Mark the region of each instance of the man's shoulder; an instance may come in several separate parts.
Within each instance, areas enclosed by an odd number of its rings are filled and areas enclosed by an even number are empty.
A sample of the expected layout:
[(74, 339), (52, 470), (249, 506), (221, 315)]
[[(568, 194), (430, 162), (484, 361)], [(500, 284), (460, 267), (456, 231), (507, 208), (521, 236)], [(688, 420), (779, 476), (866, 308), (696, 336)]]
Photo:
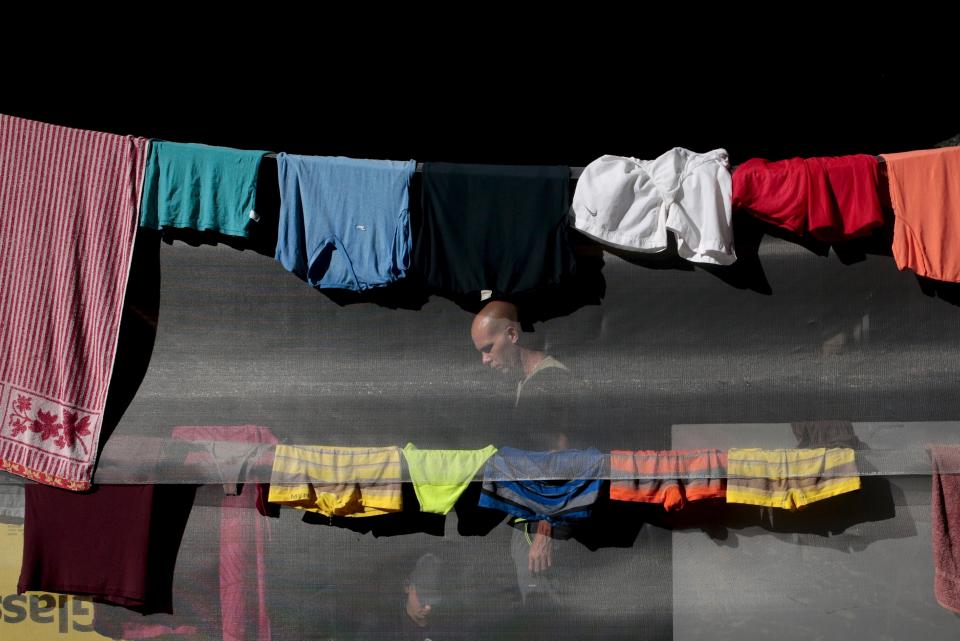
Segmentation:
[(572, 373), (568, 368), (554, 367), (542, 369), (535, 373), (526, 381), (525, 385), (533, 385), (551, 382), (570, 382), (574, 378)]
[(574, 379), (572, 371), (553, 357), (547, 356), (542, 363), (523, 384), (522, 394), (557, 391), (565, 391), (569, 389)]

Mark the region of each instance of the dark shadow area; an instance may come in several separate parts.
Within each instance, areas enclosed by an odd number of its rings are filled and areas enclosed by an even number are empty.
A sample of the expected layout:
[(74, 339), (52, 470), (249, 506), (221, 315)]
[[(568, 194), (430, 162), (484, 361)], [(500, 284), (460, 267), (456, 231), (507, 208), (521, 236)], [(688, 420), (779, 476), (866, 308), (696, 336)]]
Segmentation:
[[(157, 581), (149, 586), (158, 595), (172, 595), (177, 562), (188, 521), (198, 489), (196, 485), (159, 485), (155, 491), (156, 497), (151, 522), (150, 542), (147, 557), (147, 576), (158, 577)], [(147, 614), (160, 610), (145, 609), (142, 613)], [(170, 602), (171, 612), (174, 605)]]
[(367, 303), (390, 309), (420, 310), (429, 300), (430, 294), (415, 275), (411, 274), (405, 278), (386, 286), (373, 288), (360, 292), (344, 289), (325, 288), (317, 290), (337, 305), (343, 306)]
[(645, 524), (659, 521), (655, 509), (663, 510), (658, 506), (630, 503), (619, 501), (611, 501), (606, 487), (599, 495), (590, 518), (579, 524), (573, 529), (572, 537), (591, 551), (603, 548), (633, 548), (637, 538)]
[(161, 282), (159, 251), (159, 233), (139, 228), (134, 248), (121, 318), (114, 366), (106, 401), (97, 454), (97, 458), (135, 396), (147, 372), (155, 343), (159, 313)]
[(572, 244), (576, 258), (576, 270), (568, 283), (563, 286), (516, 296), (509, 299), (517, 304), (520, 311), (520, 321), (526, 329), (532, 329), (533, 324), (545, 322), (556, 318), (568, 316), (585, 306), (600, 306), (606, 294), (606, 284), (602, 271), (604, 264), (602, 248), (598, 245), (578, 239)]
[(778, 539), (792, 544), (832, 549), (844, 552), (854, 552), (866, 549), (870, 544), (884, 540), (912, 538), (917, 534), (916, 525), (905, 509), (897, 510), (896, 505), (905, 506), (905, 498), (900, 490), (892, 486), (886, 478), (872, 476), (861, 477), (861, 490), (816, 502), (794, 512), (784, 509), (732, 504), (721, 501), (703, 501), (692, 503), (679, 512), (667, 515), (664, 521), (672, 530), (700, 529), (719, 545), (738, 548), (737, 536), (752, 537), (773, 535)]
[(888, 224), (875, 229), (869, 235), (853, 239), (843, 243), (836, 243), (831, 246), (839, 261), (846, 266), (865, 261), (868, 256), (883, 256), (892, 258), (892, 241), (893, 229), (888, 217)]
[(733, 228), (737, 258), (736, 262), (728, 266), (699, 265), (702, 270), (718, 278), (727, 284), (738, 289), (750, 290), (765, 295), (771, 295), (773, 292), (758, 255), (761, 241), (769, 226), (764, 224), (750, 216), (736, 213), (733, 217)]
[[(600, 305), (606, 293), (606, 284), (602, 274), (603, 262), (602, 252), (599, 247), (594, 250), (578, 251), (576, 271), (563, 286), (550, 287), (500, 298), (516, 304), (521, 311), (520, 321), (527, 331), (532, 331), (533, 324), (571, 315), (582, 307)], [(491, 299), (481, 300), (477, 293), (465, 294), (455, 294), (448, 292), (433, 291), (432, 293), (452, 301), (465, 311), (474, 314), (481, 310)]]
[(938, 281), (917, 275), (915, 275), (920, 291), (926, 296), (939, 299), (951, 305), (960, 306), (960, 283)]
[(648, 252), (632, 251), (585, 239), (584, 242), (594, 242), (604, 250), (631, 264), (655, 270), (668, 270), (693, 271), (697, 268), (693, 262), (680, 258), (677, 253), (676, 236), (672, 232), (667, 234), (667, 248), (657, 252)]
[(457, 531), (460, 536), (468, 537), (475, 536), (485, 536), (505, 520), (506, 514), (498, 510), (488, 509), (478, 505), (482, 483), (474, 482), (468, 485), (455, 504), (454, 508), (457, 519)]
[[(675, 529), (700, 528), (718, 544), (737, 548), (736, 537), (730, 537), (732, 529), (742, 536), (761, 536), (771, 532), (779, 539), (796, 544), (826, 548), (847, 552), (862, 550), (876, 541), (914, 537), (917, 533), (916, 525), (906, 509), (897, 511), (897, 505), (906, 507), (907, 503), (904, 493), (885, 478), (876, 475), (877, 470), (862, 458), (858, 461), (861, 483), (859, 490), (817, 501), (795, 511), (785, 509), (726, 503), (722, 501), (707, 501), (692, 503), (678, 513), (671, 514), (667, 522)], [(799, 448), (849, 448), (859, 451), (868, 450), (869, 446), (858, 438), (849, 421), (813, 421), (791, 424)]]
[(596, 243), (597, 246), (633, 265), (652, 270), (673, 270), (690, 272), (699, 269), (716, 277), (735, 288), (755, 291), (764, 295), (772, 295), (772, 289), (767, 279), (758, 255), (760, 243), (765, 234), (783, 237), (793, 243), (800, 244), (812, 252), (826, 256), (829, 248), (814, 241), (795, 236), (743, 213), (733, 215), (733, 223), (737, 261), (730, 265), (724, 266), (690, 262), (677, 254), (676, 239), (673, 233), (668, 233), (668, 247), (661, 252), (649, 253), (638, 252)]

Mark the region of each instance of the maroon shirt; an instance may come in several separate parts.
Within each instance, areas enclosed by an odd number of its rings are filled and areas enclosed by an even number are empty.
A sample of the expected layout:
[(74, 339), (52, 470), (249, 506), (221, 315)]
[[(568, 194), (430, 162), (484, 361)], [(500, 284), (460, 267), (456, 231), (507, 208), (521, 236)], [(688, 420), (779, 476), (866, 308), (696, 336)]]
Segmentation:
[(172, 612), (172, 582), (177, 553), (196, 490), (193, 485), (101, 485), (86, 493), (77, 493), (46, 486), (33, 484), (26, 486), (23, 559), (18, 591), (40, 591), (91, 596), (94, 600), (124, 606), (143, 613)]

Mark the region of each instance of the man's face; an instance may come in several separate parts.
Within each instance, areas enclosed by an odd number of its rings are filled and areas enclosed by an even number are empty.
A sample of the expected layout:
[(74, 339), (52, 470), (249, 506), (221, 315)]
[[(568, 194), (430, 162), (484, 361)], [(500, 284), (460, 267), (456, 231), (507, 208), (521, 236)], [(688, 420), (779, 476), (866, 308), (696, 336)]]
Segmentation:
[(471, 338), (476, 349), (481, 355), (482, 364), (504, 374), (514, 373), (519, 370), (520, 351), (517, 345), (518, 333), (515, 326), (509, 322), (486, 319), (474, 324), (471, 329)]
[(417, 626), (424, 627), (428, 624), (429, 616), (432, 611), (431, 605), (422, 603), (418, 597), (415, 585), (410, 584), (404, 587), (407, 595), (406, 606), (406, 612)]

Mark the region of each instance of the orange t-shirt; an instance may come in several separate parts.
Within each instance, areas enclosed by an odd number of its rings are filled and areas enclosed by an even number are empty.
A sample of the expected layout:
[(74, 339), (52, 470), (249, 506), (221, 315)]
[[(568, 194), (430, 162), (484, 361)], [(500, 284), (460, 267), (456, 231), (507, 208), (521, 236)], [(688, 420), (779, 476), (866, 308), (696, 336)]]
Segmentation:
[(887, 165), (891, 200), (895, 215), (893, 255), (899, 269), (910, 269), (922, 276), (943, 281), (960, 282), (960, 147), (943, 148), (882, 155)]

